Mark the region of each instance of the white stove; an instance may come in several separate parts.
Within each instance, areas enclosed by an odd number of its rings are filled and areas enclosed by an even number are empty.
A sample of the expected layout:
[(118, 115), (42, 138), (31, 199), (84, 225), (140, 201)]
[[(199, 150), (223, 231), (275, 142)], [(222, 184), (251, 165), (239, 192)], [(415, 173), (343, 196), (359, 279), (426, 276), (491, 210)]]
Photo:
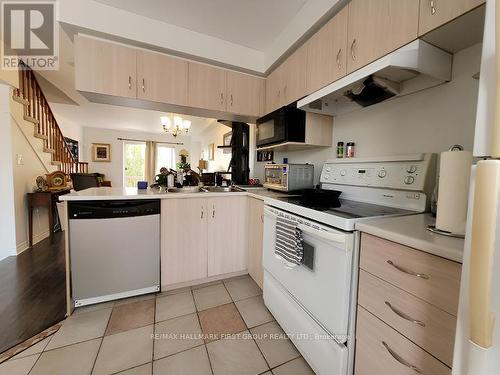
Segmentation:
[(271, 199), (266, 201), (267, 205), (340, 229), (348, 231), (355, 231), (355, 223), (364, 220), (385, 216), (398, 216), (425, 212), (429, 205), (430, 197), (435, 181), (435, 166), (436, 162), (434, 154), (414, 154), (393, 157), (379, 158), (366, 158), (340, 159), (327, 161), (323, 168), (320, 181), (322, 189), (341, 191), (339, 205), (333, 202), (331, 206), (320, 204), (316, 206), (310, 202), (305, 203), (298, 197)]
[[(325, 163), (320, 180), (323, 192), (312, 192), (309, 196), (265, 199), (264, 238), (263, 264), (264, 268), (264, 298), (266, 305), (286, 332), (317, 375), (349, 375), (353, 374), (356, 301), (360, 236), (355, 227), (357, 222), (378, 217), (417, 214), (425, 211), (429, 205), (429, 199), (435, 180), (435, 154), (415, 154), (388, 158), (331, 160)], [(281, 216), (296, 222), (302, 232), (304, 252), (304, 262), (292, 269), (274, 255), (276, 232), (276, 219)], [(342, 192), (338, 198), (332, 191)]]

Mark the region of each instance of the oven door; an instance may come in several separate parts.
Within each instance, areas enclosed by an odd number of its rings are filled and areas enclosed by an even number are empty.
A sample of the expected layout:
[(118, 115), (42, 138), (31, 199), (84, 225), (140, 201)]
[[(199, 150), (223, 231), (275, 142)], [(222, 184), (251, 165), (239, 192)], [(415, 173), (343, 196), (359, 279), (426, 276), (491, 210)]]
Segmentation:
[[(264, 234), (263, 265), (265, 269), (325, 331), (332, 335), (339, 344), (347, 341), (353, 260), (354, 234), (344, 232), (289, 214), (266, 205), (264, 212)], [(303, 264), (292, 268), (288, 267), (283, 261), (275, 256), (276, 221), (277, 215), (284, 215), (289, 219), (298, 221), (303, 234), (304, 252)]]
[(257, 147), (260, 147), (272, 144), (280, 143), (286, 141), (286, 128), (284, 115), (284, 111), (281, 109), (278, 110), (258, 119), (256, 123), (256, 143)]

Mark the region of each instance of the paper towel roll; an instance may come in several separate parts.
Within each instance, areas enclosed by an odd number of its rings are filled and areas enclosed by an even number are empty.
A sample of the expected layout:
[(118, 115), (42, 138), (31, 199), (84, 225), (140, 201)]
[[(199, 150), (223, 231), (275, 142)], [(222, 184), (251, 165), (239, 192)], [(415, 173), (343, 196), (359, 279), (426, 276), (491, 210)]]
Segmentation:
[(436, 224), (437, 229), (464, 236), (466, 223), (468, 198), (468, 194), (472, 161), (472, 153), (468, 151), (461, 151), (452, 151), (442, 152), (440, 158), (440, 170), (438, 196)]

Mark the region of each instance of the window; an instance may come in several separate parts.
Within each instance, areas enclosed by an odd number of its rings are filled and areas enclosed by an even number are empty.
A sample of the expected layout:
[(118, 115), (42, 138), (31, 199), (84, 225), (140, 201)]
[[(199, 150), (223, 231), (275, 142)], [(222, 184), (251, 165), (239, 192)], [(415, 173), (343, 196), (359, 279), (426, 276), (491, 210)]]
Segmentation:
[(124, 187), (137, 187), (137, 182), (146, 180), (146, 142), (134, 142), (128, 141), (124, 143)]
[(166, 144), (156, 143), (156, 159), (155, 174), (159, 174), (162, 167), (169, 169), (176, 169), (176, 157), (175, 148), (170, 147)]

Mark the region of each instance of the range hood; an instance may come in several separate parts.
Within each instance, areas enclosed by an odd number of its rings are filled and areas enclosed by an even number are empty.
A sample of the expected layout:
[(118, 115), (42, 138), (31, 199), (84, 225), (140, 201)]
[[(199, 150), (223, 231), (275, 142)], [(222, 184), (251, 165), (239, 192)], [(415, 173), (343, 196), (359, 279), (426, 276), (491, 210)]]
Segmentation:
[(451, 80), (452, 66), (452, 55), (422, 40), (418, 39), (405, 46), (334, 82), (297, 102), (297, 107), (306, 111), (331, 115), (343, 114), (393, 98), (406, 95), (444, 83)]

